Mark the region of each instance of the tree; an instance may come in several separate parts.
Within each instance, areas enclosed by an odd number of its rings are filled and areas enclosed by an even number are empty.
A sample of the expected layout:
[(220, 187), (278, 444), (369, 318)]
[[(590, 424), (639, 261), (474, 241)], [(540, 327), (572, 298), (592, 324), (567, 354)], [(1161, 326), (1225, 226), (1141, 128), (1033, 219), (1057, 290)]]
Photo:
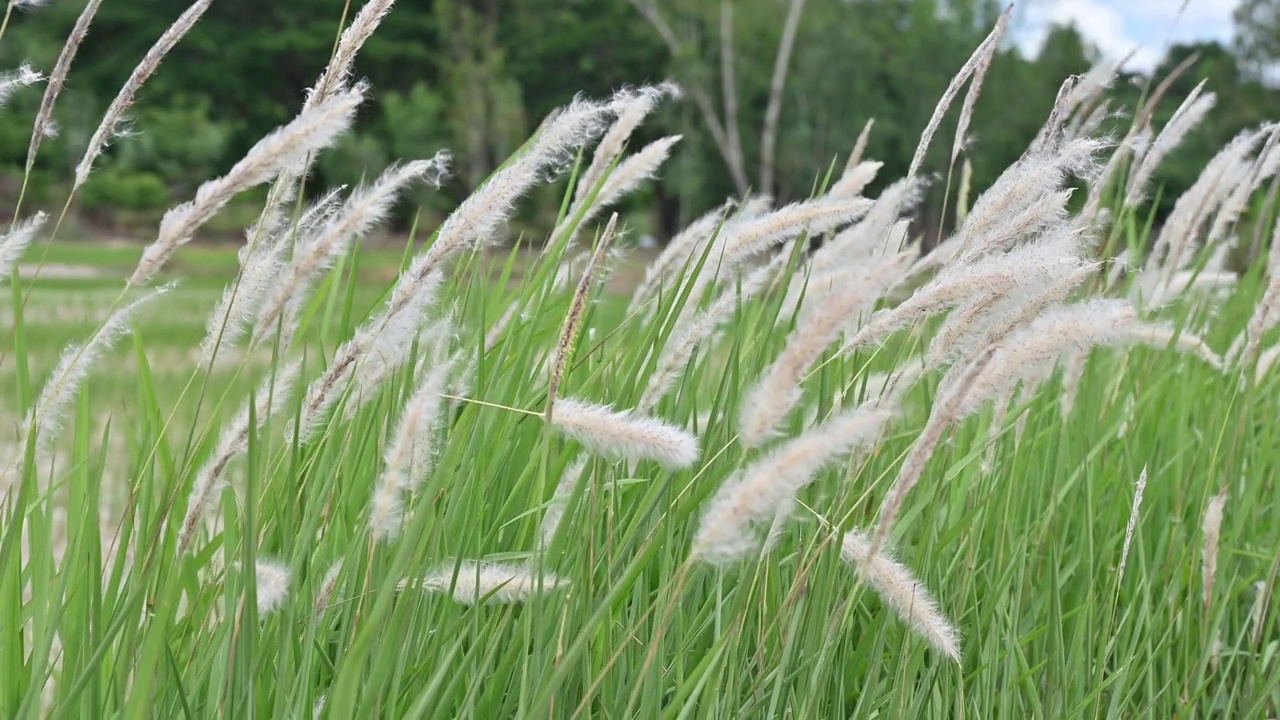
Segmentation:
[(1256, 72), (1262, 72), (1280, 60), (1280, 0), (1241, 0), (1233, 15), (1236, 32), (1236, 46), (1241, 58)]

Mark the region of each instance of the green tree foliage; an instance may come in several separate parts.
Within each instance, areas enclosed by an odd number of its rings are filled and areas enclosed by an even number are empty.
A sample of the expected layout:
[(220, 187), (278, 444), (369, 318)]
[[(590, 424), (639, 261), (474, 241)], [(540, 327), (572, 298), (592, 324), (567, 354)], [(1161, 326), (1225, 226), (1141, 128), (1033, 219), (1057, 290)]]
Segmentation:
[[(454, 155), (454, 176), (442, 190), (423, 191), (414, 198), (428, 213), (449, 207), (503, 160), (546, 114), (579, 92), (599, 96), (623, 86), (674, 78), (687, 90), (680, 101), (667, 103), (633, 140), (637, 145), (676, 132), (685, 137), (653, 189), (630, 200), (630, 208), (656, 208), (656, 230), (661, 236), (740, 189), (712, 127), (715, 122), (740, 150), (745, 186), (759, 186), (764, 115), (788, 4), (777, 0), (427, 0), (396, 3), (392, 15), (359, 56), (356, 73), (373, 81), (375, 92), (352, 133), (319, 160), (314, 186), (356, 183), (399, 159), (428, 156), (445, 147)], [(325, 63), (342, 24), (359, 8), (359, 0), (293, 0), (286, 2), (218, 0), (160, 68), (131, 109), (131, 136), (115, 140), (81, 199), (85, 209), (107, 215), (115, 208), (157, 212), (188, 195), (200, 181), (224, 171), (262, 134), (292, 117)], [(781, 201), (807, 196), (817, 180), (812, 168), (843, 163), (866, 121), (876, 120), (867, 156), (885, 162), (881, 178), (902, 176), (937, 98), (1003, 9), (1000, 0), (811, 0), (803, 7), (781, 101), (775, 163), (776, 193)], [(1157, 213), (1164, 214), (1214, 149), (1240, 129), (1280, 114), (1280, 100), (1259, 82), (1253, 68), (1280, 58), (1276, 0), (1245, 0), (1237, 13), (1241, 47), (1175, 46), (1155, 74), (1162, 76), (1193, 52), (1197, 63), (1168, 90), (1153, 119), (1157, 128), (1201, 79), (1220, 97), (1216, 111), (1159, 173)], [(104, 1), (78, 56), (56, 112), (61, 134), (44, 144), (29, 191), (36, 202), (57, 196), (102, 111), (141, 56), (186, 5), (174, 0)], [(1027, 147), (1065, 77), (1084, 72), (1100, 58), (1073, 27), (1053, 29), (1037, 57), (1024, 58), (1008, 40), (991, 67), (964, 144), (976, 194)], [(28, 60), (41, 70), (50, 68), (83, 3), (65, 0), (15, 15), (0, 51), (3, 67)], [(0, 131), (0, 171), (8, 188), (23, 162), (39, 92), (28, 90), (10, 99)], [(921, 215), (930, 230), (947, 224), (942, 199), (956, 172), (949, 159), (957, 107), (941, 127), (923, 167), (933, 181)], [(1142, 101), (1145, 76), (1113, 87), (1117, 129)], [(541, 221), (556, 210), (549, 198)]]
[(1234, 12), (1234, 17), (1238, 48), (1241, 58), (1255, 67), (1271, 65), (1280, 60), (1280, 3), (1275, 0), (1241, 0)]

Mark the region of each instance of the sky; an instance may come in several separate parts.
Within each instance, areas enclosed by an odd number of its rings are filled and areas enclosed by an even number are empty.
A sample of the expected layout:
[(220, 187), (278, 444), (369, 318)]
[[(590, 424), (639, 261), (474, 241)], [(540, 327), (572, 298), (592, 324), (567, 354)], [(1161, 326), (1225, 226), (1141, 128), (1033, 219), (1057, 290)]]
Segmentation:
[(1015, 40), (1025, 53), (1035, 55), (1052, 25), (1071, 23), (1109, 59), (1119, 59), (1136, 49), (1136, 53), (1126, 66), (1128, 70), (1149, 71), (1157, 64), (1170, 44), (1209, 40), (1230, 42), (1233, 31), (1231, 15), (1239, 0), (1190, 0), (1179, 18), (1178, 12), (1184, 0), (1021, 0), (1015, 7), (1012, 28)]

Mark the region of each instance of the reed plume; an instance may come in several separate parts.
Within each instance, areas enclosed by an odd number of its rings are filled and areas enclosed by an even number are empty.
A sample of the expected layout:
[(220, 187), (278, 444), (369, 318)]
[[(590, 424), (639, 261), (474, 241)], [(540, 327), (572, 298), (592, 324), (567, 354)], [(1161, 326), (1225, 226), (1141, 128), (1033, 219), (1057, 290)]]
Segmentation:
[(457, 563), (456, 572), (453, 563), (430, 571), (420, 579), (401, 581), (400, 586), (401, 590), (412, 587), (434, 594), (446, 594), (458, 603), (472, 605), (483, 602), (487, 604), (511, 604), (523, 602), (535, 595), (552, 591), (568, 586), (568, 580), (551, 573), (535, 573), (526, 567), (510, 564), (465, 560)]
[(99, 125), (92, 135), (81, 159), (75, 169), (73, 192), (81, 187), (88, 178), (93, 164), (100, 155), (111, 137), (115, 136), (127, 110), (133, 103), (135, 96), (142, 86), (158, 68), (162, 60), (191, 29), (208, 8), (213, 0), (195, 0), (161, 36), (135, 68), (106, 111)]
[(741, 560), (760, 547), (760, 538), (757, 529), (762, 523), (775, 522), (780, 509), (785, 509), (823, 467), (858, 447), (875, 444), (894, 413), (893, 409), (869, 402), (839, 414), (774, 449), (722, 484), (707, 504), (693, 541), (691, 558), (713, 564), (725, 564)]
[(638, 461), (651, 458), (670, 471), (688, 467), (697, 462), (699, 455), (699, 445), (696, 437), (682, 429), (655, 418), (624, 411), (616, 411), (605, 405), (593, 404), (570, 398), (557, 399), (551, 417), (551, 428), (581, 443), (590, 451), (609, 457)]
[(301, 163), (313, 153), (329, 146), (348, 130), (367, 91), (367, 84), (357, 85), (310, 109), (285, 126), (280, 127), (263, 137), (225, 176), (203, 183), (192, 200), (169, 210), (162, 219), (157, 239), (147, 247), (129, 283), (133, 285), (145, 283), (164, 265), (178, 247), (190, 241), (197, 230), (207, 222), (236, 195), (251, 187), (267, 182), (282, 172), (299, 169)]

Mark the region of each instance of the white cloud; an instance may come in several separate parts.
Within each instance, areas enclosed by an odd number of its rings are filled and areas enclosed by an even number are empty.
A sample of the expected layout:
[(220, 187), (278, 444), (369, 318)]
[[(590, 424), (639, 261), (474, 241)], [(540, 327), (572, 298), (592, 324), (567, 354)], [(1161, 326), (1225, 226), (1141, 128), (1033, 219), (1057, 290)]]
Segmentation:
[(1051, 28), (1056, 25), (1074, 24), (1089, 43), (1096, 46), (1107, 59), (1119, 59), (1135, 53), (1126, 66), (1130, 70), (1149, 71), (1161, 60), (1170, 44), (1210, 40), (1229, 41), (1232, 33), (1231, 13), (1239, 0), (1189, 0), (1184, 9), (1180, 0), (1042, 0), (1028, 5), (1015, 22), (1014, 32), (1017, 44), (1028, 57), (1037, 54)]

